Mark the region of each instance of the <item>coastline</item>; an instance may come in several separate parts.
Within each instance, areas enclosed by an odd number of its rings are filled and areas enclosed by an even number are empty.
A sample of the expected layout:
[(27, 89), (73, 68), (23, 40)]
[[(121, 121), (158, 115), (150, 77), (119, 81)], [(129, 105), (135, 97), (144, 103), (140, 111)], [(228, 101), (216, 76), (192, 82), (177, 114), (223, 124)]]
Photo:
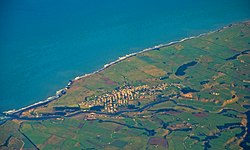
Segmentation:
[(165, 44), (161, 44), (148, 48), (141, 50), (141, 51), (125, 55), (125, 56), (120, 57), (116, 60), (104, 65), (103, 67), (91, 73), (82, 75), (83, 76), (78, 76), (71, 80), (69, 80), (69, 82), (66, 87), (63, 88), (57, 91), (55, 95), (47, 98), (47, 99), (40, 101), (25, 107), (15, 110), (15, 109), (2, 112), (2, 114), (7, 115), (5, 116), (14, 115), (17, 113), (19, 113), (33, 108), (48, 104), (49, 103), (56, 100), (65, 94), (72, 84), (76, 81), (81, 79), (98, 73), (101, 72), (109, 67), (118, 63), (129, 58), (145, 52), (147, 52), (160, 49), (161, 48), (169, 46), (176, 44), (192, 39), (201, 37), (214, 33), (219, 32), (226, 29), (238, 24), (250, 22), (248, 21), (242, 21), (244, 22), (239, 22), (230, 24), (219, 29), (212, 31), (200, 34), (196, 36), (191, 36), (187, 38), (184, 38), (180, 40), (170, 42)]

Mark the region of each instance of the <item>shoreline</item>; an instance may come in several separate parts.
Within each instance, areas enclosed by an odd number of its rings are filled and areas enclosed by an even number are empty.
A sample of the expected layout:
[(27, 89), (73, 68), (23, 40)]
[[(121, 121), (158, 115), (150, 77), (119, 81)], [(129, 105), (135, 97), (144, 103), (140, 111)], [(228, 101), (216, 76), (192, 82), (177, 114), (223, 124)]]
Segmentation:
[(7, 116), (12, 115), (16, 115), (14, 114), (18, 113), (44, 105), (48, 104), (49, 103), (58, 99), (65, 94), (72, 84), (76, 81), (89, 76), (99, 73), (112, 66), (120, 62), (136, 55), (139, 54), (155, 50), (159, 50), (161, 48), (169, 46), (183, 42), (188, 40), (197, 38), (201, 37), (214, 33), (219, 32), (226, 29), (238, 24), (241, 24), (249, 22), (250, 21), (244, 21), (242, 22), (232, 23), (219, 29), (215, 30), (200, 34), (196, 36), (192, 36), (175, 41), (170, 42), (165, 44), (161, 44), (148, 48), (146, 48), (138, 52), (133, 53), (120, 57), (116, 60), (106, 64), (101, 68), (91, 73), (82, 75), (83, 76), (78, 76), (71, 80), (69, 80), (69, 83), (63, 88), (57, 91), (55, 95), (47, 98), (47, 99), (39, 101), (30, 105), (21, 108), (16, 110), (14, 109), (1, 112), (2, 114)]

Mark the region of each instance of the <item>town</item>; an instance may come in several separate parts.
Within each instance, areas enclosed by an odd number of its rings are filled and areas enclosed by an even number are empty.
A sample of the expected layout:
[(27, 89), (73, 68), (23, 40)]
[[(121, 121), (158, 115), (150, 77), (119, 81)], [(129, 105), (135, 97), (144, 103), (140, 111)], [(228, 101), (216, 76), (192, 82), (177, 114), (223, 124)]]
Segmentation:
[(150, 87), (149, 85), (133, 86), (129, 85), (125, 85), (121, 87), (119, 87), (112, 91), (101, 95), (100, 96), (96, 96), (86, 97), (84, 102), (80, 104), (78, 104), (82, 107), (89, 107), (89, 108), (97, 106), (101, 106), (105, 109), (102, 111), (110, 113), (114, 113), (118, 111), (118, 107), (127, 106), (133, 106), (133, 105), (136, 101), (136, 100), (145, 98), (145, 96), (151, 96), (161, 92), (166, 89), (169, 85), (165, 83), (164, 83), (154, 86)]

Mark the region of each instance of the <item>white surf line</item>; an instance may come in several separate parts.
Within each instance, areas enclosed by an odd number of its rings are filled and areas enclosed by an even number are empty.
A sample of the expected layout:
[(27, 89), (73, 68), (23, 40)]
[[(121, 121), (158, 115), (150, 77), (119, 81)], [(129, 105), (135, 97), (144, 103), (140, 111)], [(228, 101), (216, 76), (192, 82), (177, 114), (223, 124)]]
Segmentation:
[(141, 50), (141, 51), (125, 55), (125, 56), (120, 57), (116, 60), (107, 64), (106, 64), (100, 69), (98, 69), (98, 70), (88, 74), (84, 74), (83, 76), (78, 76), (71, 80), (70, 81), (66, 87), (57, 91), (55, 96), (52, 96), (48, 98), (45, 100), (40, 101), (25, 107), (21, 108), (17, 110), (13, 109), (14, 110), (4, 111), (3, 114), (7, 115), (11, 115), (22, 111), (27, 110), (38, 105), (40, 105), (51, 102), (58, 99), (59, 98), (63, 95), (62, 92), (66, 92), (67, 90), (67, 86), (71, 86), (73, 83), (73, 82), (81, 79), (98, 73), (106, 69), (111, 66), (129, 58), (138, 54), (139, 54), (155, 50), (165, 47), (180, 43), (188, 40), (201, 37), (214, 33), (219, 32), (226, 29), (231, 27), (235, 25), (241, 24), (249, 22), (250, 21), (242, 21), (244, 22), (230, 24), (219, 29), (205, 33), (200, 34), (196, 36), (191, 36), (187, 38), (183, 38), (183, 39), (177, 41), (173, 41), (165, 44), (161, 44), (148, 48)]

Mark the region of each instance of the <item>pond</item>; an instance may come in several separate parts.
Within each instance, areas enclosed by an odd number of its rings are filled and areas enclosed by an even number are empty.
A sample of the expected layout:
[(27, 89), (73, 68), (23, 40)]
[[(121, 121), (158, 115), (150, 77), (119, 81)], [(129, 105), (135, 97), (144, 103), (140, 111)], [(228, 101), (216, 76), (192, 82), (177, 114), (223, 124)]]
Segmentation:
[(250, 50), (247, 50), (243, 51), (234, 55), (234, 56), (224, 59), (227, 61), (234, 60), (238, 58), (238, 56), (246, 54), (248, 54), (249, 51), (250, 53)]
[(186, 74), (185, 71), (186, 70), (190, 67), (194, 66), (199, 62), (193, 61), (188, 63), (187, 63), (180, 66), (175, 73), (176, 76), (182, 76)]

